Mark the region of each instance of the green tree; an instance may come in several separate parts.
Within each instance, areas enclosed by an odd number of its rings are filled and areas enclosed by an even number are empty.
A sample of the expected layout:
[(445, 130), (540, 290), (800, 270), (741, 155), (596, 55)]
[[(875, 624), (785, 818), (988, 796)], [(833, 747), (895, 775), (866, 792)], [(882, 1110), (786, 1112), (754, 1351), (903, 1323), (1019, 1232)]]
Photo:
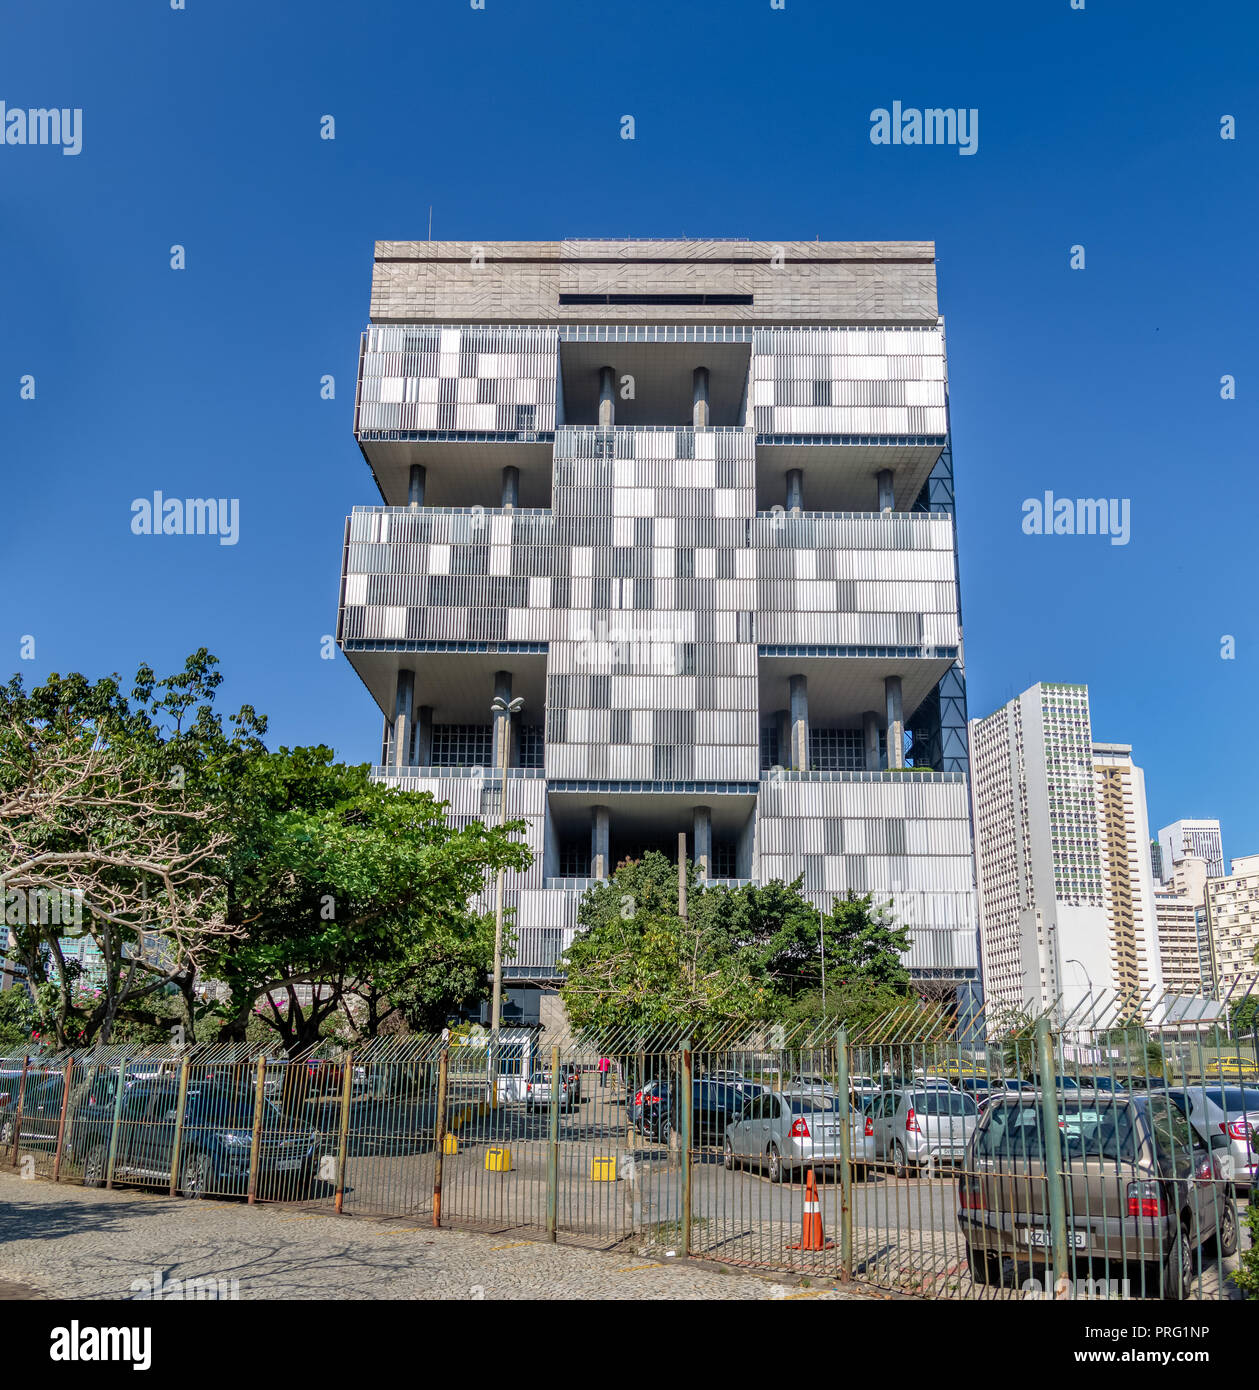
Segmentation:
[(366, 767), (337, 764), (328, 748), (265, 749), (266, 720), (245, 704), (225, 728), (213, 705), (221, 680), (216, 659), (202, 648), (174, 675), (161, 680), (142, 665), (128, 697), (114, 675), (94, 682), (77, 673), (26, 692), (19, 677), (0, 689), (0, 846), (10, 886), (83, 889), (85, 926), (104, 962), (100, 995), (77, 992), (72, 961), (62, 953), (63, 928), (52, 923), (18, 924), (11, 953), (26, 968), (37, 1002), (51, 998), (58, 1041), (80, 1043), (121, 1029), (157, 1029), (166, 1014), (165, 991), (174, 985), (191, 1030), (199, 974), (228, 985), (227, 998), (204, 1006), (225, 1038), (243, 1038), (250, 1027), (269, 1026), (292, 1054), (312, 1044), (354, 987), (379, 990), (378, 971), (419, 1019), (475, 992), (471, 978), (484, 960), (484, 925), (468, 904), (496, 868), (526, 868), (530, 853), (515, 837), (521, 826), (452, 828), (431, 795), (399, 792), (370, 780)]
[[(122, 694), (116, 675), (98, 681), (55, 675), (28, 693), (18, 676), (0, 689), (0, 881), (4, 889), (7, 953), (23, 967), (37, 999), (54, 995), (53, 1028), (61, 1045), (110, 1038), (116, 1025), (151, 1008), (152, 999), (173, 984), (187, 995), (211, 940), (225, 931), (220, 886), (212, 873), (213, 856), (227, 841), (220, 813), (197, 780), (209, 748), (252, 739), (253, 711), (241, 711), (242, 728), (230, 740), (209, 710), (219, 678), (207, 653), (192, 656), (182, 672), (159, 683), (150, 668), (141, 666), (130, 698)], [(94, 949), (96, 991), (77, 991), (72, 959), (63, 946), (87, 939)]]
[(560, 992), (571, 1024), (579, 1028), (591, 1027), (609, 1039), (630, 1029), (699, 1030), (708, 1025), (762, 1018), (770, 992), (754, 951), (738, 939), (720, 913), (721, 891), (701, 889), (692, 866), (688, 866), (688, 917), (678, 915), (677, 868), (664, 855), (654, 851), (619, 865), (610, 879), (591, 888), (579, 907), (580, 931), (564, 956), (565, 983)]
[(228, 923), (240, 932), (213, 955), (208, 972), (229, 987), (230, 999), (216, 1007), (220, 1038), (241, 1038), (256, 1004), (291, 1056), (318, 1041), (327, 1020), (344, 1007), (354, 989), (399, 989), (417, 1010), (427, 969), (429, 1007), (439, 1013), (471, 986), (452, 977), (453, 995), (433, 990), (435, 971), (484, 960), (484, 924), (468, 905), (496, 868), (523, 869), (531, 862), (528, 849), (512, 837), (522, 828), (516, 821), (492, 830), (476, 822), (456, 830), (449, 825), (441, 805), (430, 794), (401, 792), (371, 780), (366, 767), (337, 764), (329, 748), (284, 749), (243, 758), (221, 785), (233, 839), (222, 863)]
[(908, 929), (896, 925), (890, 911), (891, 903), (875, 907), (872, 895), (859, 895), (850, 889), (843, 897), (834, 899), (831, 912), (824, 921), (823, 930), (828, 977), (843, 982), (856, 982), (907, 993), (911, 975), (903, 963), (903, 955), (911, 948)]

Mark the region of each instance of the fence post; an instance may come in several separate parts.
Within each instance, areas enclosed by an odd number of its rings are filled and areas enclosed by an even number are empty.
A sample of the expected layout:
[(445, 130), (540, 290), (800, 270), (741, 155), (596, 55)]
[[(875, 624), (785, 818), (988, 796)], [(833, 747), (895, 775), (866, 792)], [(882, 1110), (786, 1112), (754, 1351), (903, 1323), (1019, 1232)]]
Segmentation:
[(348, 1161), (348, 1142), (350, 1111), (353, 1081), (353, 1051), (345, 1053), (343, 1064), (342, 1100), (339, 1127), (339, 1136), (337, 1170), (335, 1197), (335, 1212), (342, 1215), (343, 1209), (346, 1172)]
[(255, 1100), (252, 1126), (247, 1195), (247, 1205), (253, 1205), (256, 1200), (257, 1184), (264, 1097), (265, 1057), (261, 1055), (257, 1061), (255, 1076)]
[(73, 1082), (73, 1057), (66, 1061), (63, 1085), (63, 1098), (59, 1118), (53, 1169), (53, 1182), (59, 1182), (63, 1153), (69, 1096)]
[(439, 1059), (436, 1104), (435, 1127), (435, 1162), (432, 1213), (432, 1226), (439, 1229), (441, 1222), (442, 1191), (446, 1129), (449, 1054), (447, 1041), (443, 1036), (443, 1044)]
[(693, 1156), (692, 1151), (693, 1105), (692, 1082), (692, 1059), (691, 1039), (684, 1040), (681, 1056), (681, 1078), (679, 1102), (682, 1157), (682, 1257), (689, 1257), (692, 1251)]
[(547, 1201), (546, 1228), (549, 1241), (553, 1243), (557, 1240), (558, 1169), (560, 1114), (560, 1087), (561, 1083), (559, 1066), (560, 1050), (556, 1044), (552, 1047), (551, 1066), (551, 1086), (547, 1167)]
[(25, 1054), (19, 1084), (17, 1103), (14, 1121), (12, 1157), (11, 1165), (15, 1170), (18, 1166), (20, 1137), (24, 1098), (30, 1059), (29, 1055)]
[(1067, 1246), (1063, 1154), (1059, 1134), (1058, 1104), (1054, 1049), (1047, 1017), (1042, 1017), (1035, 1023), (1042, 1110), (1041, 1122), (1044, 1135), (1054, 1278), (1055, 1289), (1059, 1281), (1067, 1277)]
[(125, 1092), (126, 1076), (128, 1061), (125, 1057), (119, 1061), (119, 1070), (111, 1129), (111, 1134), (107, 1162), (106, 1189), (112, 1189), (119, 1135), (121, 1111)]
[(181, 1063), (177, 1097), (177, 1107), (175, 1131), (173, 1142), (169, 1192), (170, 1197), (174, 1197), (177, 1192), (179, 1165), (182, 1153), (184, 1118), (190, 1062), (186, 1056)]
[(852, 1185), (853, 1160), (852, 1147), (852, 1103), (846, 1027), (840, 1025), (836, 1034), (837, 1057), (837, 1099), (844, 1108), (840, 1131), (841, 1251), (841, 1278), (846, 1282), (851, 1279), (853, 1234)]

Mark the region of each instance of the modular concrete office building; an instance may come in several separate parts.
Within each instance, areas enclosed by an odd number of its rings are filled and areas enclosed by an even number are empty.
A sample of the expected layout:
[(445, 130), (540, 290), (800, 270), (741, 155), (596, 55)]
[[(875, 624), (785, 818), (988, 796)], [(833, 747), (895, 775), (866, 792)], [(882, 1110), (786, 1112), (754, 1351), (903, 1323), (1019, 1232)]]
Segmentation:
[[(679, 832), (709, 882), (795, 880), (823, 907), (848, 888), (890, 899), (914, 936), (910, 967), (922, 975), (972, 981), (977, 965), (963, 672), (944, 338), (932, 243), (761, 243), (742, 241), (574, 241), (547, 243), (380, 242), (375, 249), (370, 325), (362, 335), (354, 429), (380, 501), (354, 510), (346, 525), (338, 641), (385, 717), (378, 778), (437, 795), (456, 818), (497, 817), (504, 755), (507, 816), (525, 821), (534, 866), (507, 883), (518, 943), (505, 975), (514, 986), (553, 987), (583, 891), (623, 859), (657, 847), (674, 856)], [(490, 710), (494, 699), (524, 702), (518, 714)]]

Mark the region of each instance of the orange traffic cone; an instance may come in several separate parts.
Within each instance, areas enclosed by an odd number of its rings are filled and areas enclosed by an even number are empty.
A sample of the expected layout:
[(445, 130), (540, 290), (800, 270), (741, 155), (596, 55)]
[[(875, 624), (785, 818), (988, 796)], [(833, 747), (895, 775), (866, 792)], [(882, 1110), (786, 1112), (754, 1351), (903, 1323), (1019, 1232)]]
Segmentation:
[(809, 1169), (807, 1173), (803, 1210), (801, 1242), (788, 1248), (808, 1251), (821, 1251), (832, 1247), (833, 1243), (825, 1237), (819, 1199), (813, 1170)]

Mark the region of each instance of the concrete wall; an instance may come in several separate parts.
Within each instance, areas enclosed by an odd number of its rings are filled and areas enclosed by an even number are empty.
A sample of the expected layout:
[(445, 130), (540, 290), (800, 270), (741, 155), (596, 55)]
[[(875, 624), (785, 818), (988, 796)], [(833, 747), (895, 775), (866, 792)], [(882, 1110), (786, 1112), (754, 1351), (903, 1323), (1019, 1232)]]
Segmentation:
[[(380, 242), (376, 243), (371, 304), (373, 323), (578, 322), (582, 321), (824, 323), (906, 322), (932, 324), (938, 319), (933, 242), (713, 242), (695, 241), (607, 242)], [(625, 305), (559, 306), (560, 294), (752, 294), (754, 305)]]

